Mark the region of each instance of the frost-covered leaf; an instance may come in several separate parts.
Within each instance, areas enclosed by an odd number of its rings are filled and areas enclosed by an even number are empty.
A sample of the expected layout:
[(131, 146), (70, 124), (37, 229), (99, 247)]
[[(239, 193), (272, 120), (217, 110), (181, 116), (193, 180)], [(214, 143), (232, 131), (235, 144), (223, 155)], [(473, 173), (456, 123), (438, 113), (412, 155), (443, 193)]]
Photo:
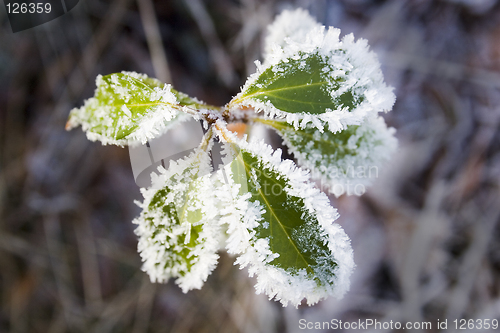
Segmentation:
[(228, 223), (228, 235), (227, 248), (230, 253), (238, 254), (237, 262), (242, 268), (248, 266), (250, 275), (257, 275), (256, 289), (258, 293), (262, 292), (286, 305), (290, 302), (297, 307), (305, 297), (308, 304), (313, 304), (330, 295), (341, 298), (349, 287), (349, 276), (354, 266), (349, 238), (338, 224), (333, 223), (338, 216), (337, 211), (331, 206), (327, 197), (310, 183), (308, 174), (298, 168), (289, 160), (282, 161), (280, 149), (273, 153), (272, 149), (262, 142), (248, 144), (227, 132), (220, 135), (224, 141), (229, 136), (231, 144), (226, 144), (225, 153), (233, 161), (225, 167), (227, 185), (216, 194), (226, 204), (222, 221)]
[(213, 193), (212, 182), (210, 178), (211, 162), (208, 152), (198, 149), (189, 156), (176, 162), (172, 161), (168, 169), (159, 168), (160, 175), (152, 174), (152, 187), (148, 189), (141, 189), (145, 200), (139, 205), (143, 210), (140, 216), (133, 221), (138, 225), (135, 232), (139, 237), (138, 250), (144, 263), (143, 268), (149, 275), (152, 282), (166, 282), (171, 277), (176, 278), (176, 283), (186, 292), (191, 289), (200, 289), (208, 276), (216, 266), (218, 257), (217, 252), (222, 231), (217, 220), (216, 202)]
[[(229, 111), (237, 114), (241, 109), (251, 108), (258, 112), (264, 112), (265, 116), (281, 118), (299, 128), (311, 123), (322, 131), (326, 122), (331, 132), (335, 132), (344, 128), (348, 125), (359, 125), (367, 115), (391, 109), (395, 99), (392, 89), (385, 85), (379, 63), (374, 53), (369, 50), (366, 40), (355, 41), (351, 33), (339, 41), (340, 30), (331, 27), (327, 30), (322, 26), (305, 23), (304, 28), (312, 28), (306, 32), (299, 23), (296, 28), (303, 34), (293, 31), (294, 38), (287, 38), (284, 43), (275, 45), (271, 53), (267, 54), (264, 65), (257, 63), (257, 72), (250, 76), (241, 91), (228, 105)], [(271, 27), (279, 30), (282, 25), (276, 24)], [(294, 30), (286, 27), (285, 31)]]
[(301, 43), (306, 41), (307, 35), (308, 32), (315, 28), (320, 28), (321, 26), (306, 10), (299, 8), (295, 10), (284, 10), (281, 14), (277, 16), (272, 24), (267, 27), (268, 33), (264, 41), (264, 64), (267, 64), (267, 58), (273, 53), (273, 49), (286, 46), (287, 44), (286, 40), (293, 40), (294, 42)]
[(170, 126), (185, 119), (189, 116), (182, 112), (183, 108), (211, 108), (199, 101), (175, 90), (169, 84), (165, 84), (156, 79), (150, 78), (145, 75), (132, 72), (123, 72), (103, 76), (99, 75), (96, 80), (95, 96), (85, 101), (84, 106), (71, 110), (67, 125), (67, 130), (80, 125), (91, 141), (99, 140), (104, 144), (114, 144), (122, 146), (128, 144), (142, 143), (163, 133)]
[(378, 177), (380, 166), (388, 160), (397, 147), (397, 140), (394, 136), (395, 128), (387, 128), (383, 117), (369, 117), (360, 125), (351, 125), (341, 132), (333, 133), (329, 131), (322, 132), (311, 126), (296, 130), (293, 126), (283, 121), (261, 119), (259, 121), (272, 127), (282, 136), (285, 144), (297, 160), (300, 166), (311, 170), (313, 177), (320, 180), (322, 189), (324, 186), (337, 196), (345, 193), (359, 195), (363, 194), (367, 186)]

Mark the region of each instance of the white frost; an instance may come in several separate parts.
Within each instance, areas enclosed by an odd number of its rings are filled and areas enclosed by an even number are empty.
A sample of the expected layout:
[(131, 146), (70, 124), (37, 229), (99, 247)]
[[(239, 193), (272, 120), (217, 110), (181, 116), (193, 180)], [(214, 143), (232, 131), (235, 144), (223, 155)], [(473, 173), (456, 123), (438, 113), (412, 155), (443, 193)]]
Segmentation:
[[(143, 210), (140, 216), (132, 222), (138, 225), (135, 231), (139, 237), (138, 250), (143, 261), (143, 270), (148, 273), (152, 282), (167, 282), (169, 278), (173, 277), (184, 292), (193, 289), (200, 289), (217, 264), (219, 244), (222, 232), (218, 220), (218, 213), (216, 199), (213, 195), (213, 184), (210, 176), (211, 168), (211, 162), (208, 152), (198, 149), (185, 158), (177, 161), (171, 161), (169, 169), (159, 168), (160, 175), (152, 174), (152, 186), (147, 189), (140, 189), (144, 197), (144, 202), (138, 204)], [(191, 238), (196, 236), (193, 230), (201, 227), (201, 231), (197, 234), (196, 240)], [(188, 215), (193, 213), (195, 217)]]
[(274, 49), (280, 48), (286, 46), (286, 40), (292, 40), (297, 43), (301, 43), (305, 41), (307, 32), (313, 29), (321, 26), (315, 19), (311, 17), (307, 11), (302, 9), (298, 9), (293, 11), (288, 10), (284, 10), (281, 14), (277, 16), (272, 24), (267, 27), (268, 33), (264, 41), (264, 61), (274, 53)]
[[(266, 209), (256, 200), (252, 200), (251, 193), (240, 191), (240, 185), (234, 182), (229, 164), (225, 169), (225, 174), (220, 170), (218, 174), (221, 183), (226, 183), (223, 187), (217, 190), (216, 195), (225, 206), (221, 213), (221, 222), (228, 225), (228, 238), (226, 248), (230, 253), (239, 255), (236, 262), (241, 268), (248, 267), (250, 276), (257, 275), (256, 291), (278, 300), (285, 306), (290, 303), (297, 307), (305, 297), (309, 306), (329, 296), (340, 298), (349, 290), (349, 277), (354, 267), (353, 254), (349, 239), (341, 227), (334, 222), (338, 217), (337, 210), (330, 205), (328, 197), (317, 189), (310, 181), (309, 174), (296, 166), (289, 160), (281, 161), (281, 150), (274, 151), (263, 142), (247, 142), (239, 139), (232, 133), (223, 129), (217, 132), (221, 140), (233, 142), (241, 149), (256, 157), (270, 170), (279, 174), (288, 184), (285, 190), (289, 196), (302, 199), (305, 206), (304, 216), (313, 216), (319, 225), (308, 227), (320, 229), (320, 235), (313, 235), (323, 239), (333, 259), (338, 265), (333, 269), (319, 265), (318, 271), (332, 273), (318, 278), (325, 282), (320, 285), (308, 275), (304, 269), (293, 272), (268, 264), (280, 255), (271, 251), (268, 239), (259, 239), (255, 237), (256, 229), (259, 224), (270, 225), (262, 216)], [(228, 161), (237, 156), (238, 152), (233, 145), (226, 144), (226, 155), (229, 156)], [(218, 121), (219, 128), (224, 128), (223, 123)]]
[[(353, 195), (361, 195), (366, 191), (366, 187), (372, 184), (379, 175), (379, 170), (390, 158), (397, 148), (397, 140), (394, 135), (396, 129), (387, 127), (384, 120), (381, 116), (369, 116), (361, 125), (349, 127), (337, 135), (350, 135), (345, 145), (330, 138), (331, 134), (315, 131), (311, 138), (294, 131), (278, 131), (289, 151), (296, 158), (299, 165), (312, 171), (312, 177), (319, 180), (321, 187), (338, 197), (343, 194)], [(313, 144), (317, 142), (329, 142), (333, 145), (337, 145), (334, 155), (329, 155)]]
[[(312, 22), (312, 18), (301, 8), (293, 12), (283, 12), (270, 27), (269, 34), (266, 44), (266, 52), (263, 65), (256, 61), (257, 71), (248, 78), (240, 93), (232, 100), (237, 102), (230, 103), (231, 112), (236, 112), (243, 107), (253, 108), (257, 112), (263, 112), (267, 117), (280, 119), (284, 119), (297, 128), (303, 128), (310, 122), (322, 132), (326, 124), (332, 132), (340, 131), (351, 125), (359, 125), (369, 115), (390, 111), (395, 101), (395, 96), (392, 91), (385, 83), (377, 57), (369, 48), (366, 40), (362, 39), (355, 41), (352, 34), (346, 35), (340, 40), (340, 30), (332, 27), (326, 28), (318, 23)], [(332, 98), (332, 106), (334, 100), (344, 93), (351, 92), (356, 101), (354, 106), (351, 110), (346, 106), (340, 105), (334, 109), (325, 109), (325, 113), (317, 114), (311, 114), (306, 111), (293, 113), (278, 109), (270, 100), (265, 101), (259, 100), (251, 95), (245, 97), (245, 92), (251, 87), (266, 70), (273, 70), (277, 79), (283, 74), (283, 64), (289, 62), (289, 59), (302, 60), (298, 66), (305, 66), (305, 60), (312, 55), (319, 56), (327, 65), (323, 68), (321, 76), (327, 81), (326, 87)], [(286, 36), (281, 42), (277, 39)]]
[[(68, 130), (80, 125), (90, 141), (100, 141), (103, 145), (112, 144), (121, 146), (128, 145), (144, 144), (148, 140), (159, 136), (167, 131), (175, 122), (187, 120), (190, 116), (178, 110), (182, 108), (179, 104), (170, 84), (162, 84), (157, 80), (157, 84), (161, 86), (152, 88), (141, 81), (149, 78), (145, 75), (126, 71), (120, 79), (117, 74), (112, 74), (108, 84), (100, 74), (96, 79), (96, 85), (95, 96), (85, 101), (84, 105), (71, 111), (67, 126)], [(151, 102), (152, 106), (144, 115), (133, 114), (130, 109), (130, 103), (131, 99), (139, 100), (143, 103)], [(130, 133), (122, 137), (119, 132), (128, 129), (132, 126), (136, 126)], [(101, 100), (95, 97), (100, 96)], [(160, 103), (152, 104), (159, 101)]]

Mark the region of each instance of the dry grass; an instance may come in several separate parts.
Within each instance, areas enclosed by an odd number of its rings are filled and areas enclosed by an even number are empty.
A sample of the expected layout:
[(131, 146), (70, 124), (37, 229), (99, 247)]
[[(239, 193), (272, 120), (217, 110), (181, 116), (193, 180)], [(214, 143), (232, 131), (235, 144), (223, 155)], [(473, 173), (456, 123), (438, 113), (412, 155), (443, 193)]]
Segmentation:
[[(117, 0), (109, 2), (83, 1), (67, 15), (36, 28), (12, 35), (6, 16), (0, 16), (0, 147), (0, 332), (300, 332), (299, 318), (315, 321), (373, 319), (384, 321), (431, 321), (435, 333), (437, 320), (498, 318), (500, 313), (500, 129), (500, 7), (497, 1), (398, 1), (269, 1), (247, 0), (185, 1)], [(377, 183), (362, 198), (331, 199), (342, 215), (340, 221), (352, 239), (357, 267), (353, 276), (351, 292), (341, 301), (329, 299), (313, 307), (285, 308), (254, 293), (252, 280), (232, 265), (232, 259), (223, 253), (219, 265), (202, 290), (184, 294), (172, 283), (154, 286), (141, 271), (131, 220), (139, 213), (132, 201), (141, 197), (133, 179), (127, 150), (88, 142), (80, 131), (64, 132), (64, 126), (69, 110), (93, 94), (95, 76), (129, 69), (172, 80), (176, 88), (215, 105), (226, 103), (253, 69), (253, 60), (259, 57), (261, 35), (276, 12), (287, 6), (303, 6), (321, 21), (368, 39), (381, 60), (387, 81), (394, 86), (398, 101), (386, 120), (397, 129), (401, 148)]]

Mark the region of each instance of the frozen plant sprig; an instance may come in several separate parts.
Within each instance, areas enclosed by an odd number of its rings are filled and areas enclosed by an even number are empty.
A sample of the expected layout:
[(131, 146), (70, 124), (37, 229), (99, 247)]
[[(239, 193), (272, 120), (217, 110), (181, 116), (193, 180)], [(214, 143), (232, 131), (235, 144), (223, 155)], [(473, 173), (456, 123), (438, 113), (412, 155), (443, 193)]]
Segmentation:
[[(349, 290), (349, 277), (354, 267), (353, 256), (349, 238), (335, 221), (339, 216), (337, 210), (331, 206), (327, 196), (316, 187), (313, 181), (318, 180), (337, 196), (347, 192), (337, 190), (348, 183), (368, 185), (369, 179), (358, 179), (353, 175), (333, 171), (359, 167), (379, 167), (387, 160), (397, 145), (393, 129), (387, 127), (379, 112), (387, 112), (392, 108), (395, 98), (391, 88), (385, 85), (377, 58), (368, 48), (365, 40), (355, 40), (351, 34), (339, 39), (340, 31), (331, 27), (326, 28), (315, 21), (305, 10), (284, 11), (271, 25), (265, 42), (263, 63), (256, 61), (257, 71), (249, 77), (238, 95), (223, 107), (212, 106), (175, 90), (170, 85), (137, 73), (125, 72), (97, 77), (95, 95), (82, 106), (71, 111), (67, 125), (68, 129), (81, 125), (90, 140), (122, 146), (144, 143), (161, 135), (181, 122), (193, 118), (201, 121), (207, 130), (199, 146), (191, 154), (153, 172), (151, 187), (141, 190), (145, 200), (138, 203), (143, 212), (134, 221), (139, 239), (138, 250), (144, 263), (143, 268), (154, 282), (166, 282), (172, 277), (184, 292), (201, 287), (217, 264), (219, 250), (223, 248), (237, 257), (235, 262), (257, 279), (256, 290), (287, 305), (297, 306), (305, 299), (309, 306), (329, 296), (340, 298)], [(263, 125), (276, 131), (299, 164), (281, 158), (281, 150), (274, 150), (265, 143), (237, 135), (229, 130), (234, 123), (244, 123), (247, 129), (254, 125)], [(211, 152), (215, 139), (222, 143), (223, 166), (216, 171), (212, 170)]]

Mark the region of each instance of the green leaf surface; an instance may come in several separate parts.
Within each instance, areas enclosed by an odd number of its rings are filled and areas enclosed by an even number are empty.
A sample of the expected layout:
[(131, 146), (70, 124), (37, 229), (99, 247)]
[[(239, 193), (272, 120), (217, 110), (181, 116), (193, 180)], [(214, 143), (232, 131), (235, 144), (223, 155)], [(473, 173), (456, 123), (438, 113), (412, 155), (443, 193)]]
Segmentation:
[[(250, 201), (257, 202), (264, 210), (261, 221), (256, 229), (255, 239), (268, 239), (271, 251), (281, 255), (269, 263), (290, 272), (294, 272), (305, 269), (311, 278), (326, 284), (330, 276), (324, 276), (325, 272), (321, 271), (325, 266), (318, 264), (325, 259), (331, 259), (329, 267), (332, 273), (336, 265), (331, 256), (328, 249), (320, 235), (319, 224), (314, 215), (308, 213), (304, 203), (304, 199), (288, 195), (286, 189), (289, 185), (286, 178), (275, 170), (265, 167), (264, 163), (247, 151), (242, 150), (231, 166), (234, 182), (241, 185), (240, 196), (247, 190), (252, 196)], [(305, 242), (304, 238), (311, 238), (312, 242)]]
[[(291, 281), (289, 287), (303, 288), (303, 284), (309, 284), (309, 288), (320, 290), (326, 290), (335, 286), (337, 262), (329, 246), (330, 239), (328, 234), (323, 227), (319, 216), (323, 213), (310, 206), (307, 202), (317, 195), (321, 202), (326, 205), (325, 212), (330, 212), (329, 218), (331, 223), (336, 217), (326, 197), (321, 197), (318, 190), (301, 182), (299, 186), (305, 186), (302, 194), (288, 177), (285, 170), (253, 153), (242, 147), (235, 159), (230, 165), (231, 182), (239, 186), (238, 198), (247, 198), (249, 205), (260, 210), (260, 214), (255, 219), (256, 224), (251, 229), (252, 238), (248, 242), (255, 251), (262, 253), (266, 252), (262, 248), (262, 240), (266, 243), (271, 253), (264, 261), (265, 265), (274, 267)], [(280, 296), (282, 302), (287, 303), (287, 296)], [(298, 172), (293, 167), (289, 170), (291, 175)], [(250, 214), (245, 213), (243, 219), (248, 221)], [(306, 293), (301, 297), (309, 297)]]
[(287, 58), (267, 68), (249, 85), (231, 101), (231, 105), (243, 104), (249, 100), (256, 100), (262, 103), (269, 103), (278, 110), (289, 113), (305, 113), (317, 115), (340, 108), (351, 110), (362, 101), (363, 97), (355, 96), (350, 89), (338, 96), (332, 96), (331, 92), (339, 89), (341, 83), (345, 79), (341, 77), (332, 77), (333, 68), (329, 63), (327, 58), (316, 53), (308, 54), (302, 52), (295, 58)]
[(338, 217), (335, 209), (331, 207), (327, 197), (310, 183), (308, 175), (294, 165), (292, 161), (282, 161), (279, 152), (273, 153), (271, 148), (263, 143), (251, 144), (241, 141), (224, 131), (221, 137), (240, 148), (233, 149), (234, 160), (226, 167), (228, 188), (217, 195), (227, 198), (227, 193), (233, 193), (227, 204), (230, 213), (225, 219), (229, 225), (227, 249), (230, 253), (239, 254), (237, 261), (242, 267), (249, 265), (250, 275), (257, 274), (257, 293), (264, 292), (271, 298), (275, 297), (285, 305), (290, 302), (297, 306), (305, 297), (310, 305), (329, 295), (343, 295), (348, 285), (346, 279), (353, 267), (351, 252), (348, 238), (340, 227), (332, 222)]
[(144, 269), (150, 276), (152, 281), (165, 282), (171, 277), (177, 278), (176, 282), (180, 285), (184, 292), (191, 289), (199, 289), (215, 266), (217, 260), (218, 240), (220, 236), (220, 229), (218, 224), (215, 220), (216, 213), (212, 197), (205, 195), (212, 191), (212, 184), (209, 177), (209, 166), (210, 160), (207, 153), (202, 151), (197, 151), (186, 158), (176, 163), (171, 164), (170, 168), (153, 179), (153, 187), (143, 191), (144, 201), (141, 205), (143, 212), (134, 222), (139, 225), (135, 232), (139, 235), (139, 251), (144, 262)]
[(379, 172), (378, 168), (387, 160), (394, 151), (397, 145), (394, 135), (394, 129), (387, 128), (382, 117), (375, 118), (371, 117), (367, 119), (360, 125), (347, 126), (345, 130), (335, 133), (328, 131), (321, 132), (316, 128), (310, 126), (300, 129), (296, 129), (291, 125), (283, 121), (264, 119), (256, 119), (256, 121), (273, 127), (283, 139), (284, 143), (297, 159), (299, 166), (311, 169), (313, 177), (321, 181), (321, 185), (330, 189), (332, 193), (338, 196), (345, 193), (360, 195), (364, 193), (367, 186), (378, 177)]
[(73, 109), (70, 114), (67, 127), (72, 128), (80, 124), (91, 140), (98, 140), (105, 144), (113, 144), (122, 145), (132, 142), (143, 142), (158, 135), (169, 126), (187, 116), (181, 112), (183, 106), (197, 109), (204, 108), (214, 108), (175, 90), (169, 85), (163, 83), (156, 79), (135, 73), (122, 72), (98, 77), (96, 81), (97, 85), (94, 97), (87, 100), (83, 107)]

